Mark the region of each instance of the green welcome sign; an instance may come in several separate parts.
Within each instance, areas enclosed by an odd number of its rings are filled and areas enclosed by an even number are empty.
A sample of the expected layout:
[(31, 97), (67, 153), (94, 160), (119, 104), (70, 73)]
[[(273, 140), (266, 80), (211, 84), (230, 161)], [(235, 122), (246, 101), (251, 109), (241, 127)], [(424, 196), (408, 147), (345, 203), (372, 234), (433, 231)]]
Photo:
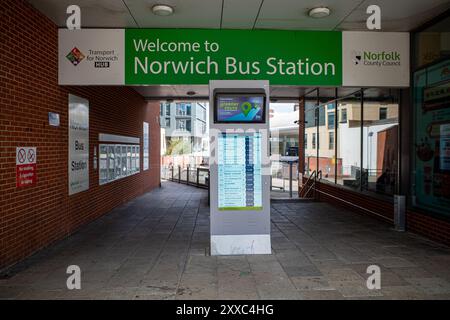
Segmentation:
[(135, 85), (144, 84), (208, 84), (209, 80), (222, 79), (244, 80), (257, 79), (269, 80), (272, 85), (299, 85), (338, 86), (342, 84), (342, 32), (306, 31), (243, 30), (177, 29), (125, 29), (125, 84)]

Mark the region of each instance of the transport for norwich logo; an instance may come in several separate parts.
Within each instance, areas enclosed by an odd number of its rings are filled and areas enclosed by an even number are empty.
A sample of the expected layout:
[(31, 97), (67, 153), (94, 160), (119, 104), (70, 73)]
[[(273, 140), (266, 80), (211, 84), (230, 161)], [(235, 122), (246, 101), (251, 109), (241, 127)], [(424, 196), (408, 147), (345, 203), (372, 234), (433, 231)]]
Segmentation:
[(74, 47), (69, 53), (66, 57), (74, 66), (78, 65), (85, 57), (84, 55), (78, 48)]

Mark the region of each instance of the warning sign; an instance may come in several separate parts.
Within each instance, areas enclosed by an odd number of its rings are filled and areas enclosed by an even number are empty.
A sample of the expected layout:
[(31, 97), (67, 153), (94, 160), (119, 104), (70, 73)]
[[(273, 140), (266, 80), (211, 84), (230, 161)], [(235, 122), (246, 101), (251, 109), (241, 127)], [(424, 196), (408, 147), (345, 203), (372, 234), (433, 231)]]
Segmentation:
[(36, 168), (36, 147), (16, 147), (16, 187), (32, 186), (36, 184), (37, 173)]

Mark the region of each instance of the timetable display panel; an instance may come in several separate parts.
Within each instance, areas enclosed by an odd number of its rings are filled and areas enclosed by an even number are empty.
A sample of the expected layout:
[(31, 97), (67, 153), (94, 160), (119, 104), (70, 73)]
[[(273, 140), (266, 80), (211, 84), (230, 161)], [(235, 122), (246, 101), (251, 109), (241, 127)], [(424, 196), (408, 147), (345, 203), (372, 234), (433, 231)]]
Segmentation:
[(254, 211), (263, 209), (262, 202), (261, 145), (261, 133), (248, 134), (220, 133), (218, 139), (218, 210), (245, 210)]

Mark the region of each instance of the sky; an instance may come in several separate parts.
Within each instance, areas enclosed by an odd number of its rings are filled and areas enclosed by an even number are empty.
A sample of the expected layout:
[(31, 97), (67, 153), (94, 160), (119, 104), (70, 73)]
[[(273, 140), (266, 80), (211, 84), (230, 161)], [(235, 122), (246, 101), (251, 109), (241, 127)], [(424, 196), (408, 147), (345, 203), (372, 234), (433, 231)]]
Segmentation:
[(299, 116), (298, 110), (294, 112), (294, 103), (270, 103), (270, 107), (273, 111), (273, 117), (269, 119), (271, 128), (282, 127), (295, 126), (294, 120), (298, 120)]

